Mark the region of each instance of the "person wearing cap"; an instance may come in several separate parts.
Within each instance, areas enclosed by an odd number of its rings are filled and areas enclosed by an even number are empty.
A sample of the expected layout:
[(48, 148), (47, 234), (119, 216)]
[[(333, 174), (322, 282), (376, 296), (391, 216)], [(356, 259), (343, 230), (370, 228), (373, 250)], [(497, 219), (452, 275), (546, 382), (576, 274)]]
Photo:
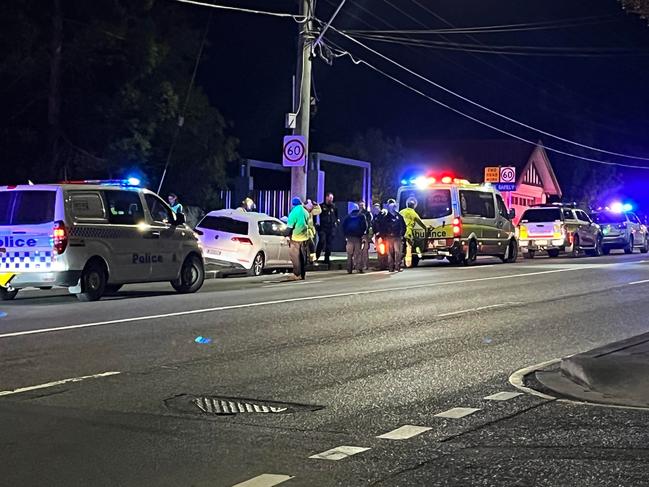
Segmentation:
[(379, 270), (386, 270), (388, 267), (387, 248), (384, 235), (382, 234), (382, 230), (384, 218), (388, 211), (383, 209), (380, 203), (374, 203), (372, 210), (372, 231), (374, 239), (374, 245), (377, 253), (378, 265)]
[(177, 194), (171, 193), (168, 196), (168, 201), (171, 208), (176, 214), (181, 213), (183, 213), (183, 207), (178, 200)]
[(293, 265), (293, 274), (288, 280), (304, 280), (306, 275), (306, 268), (308, 247), (309, 235), (309, 214), (303, 205), (302, 201), (299, 197), (295, 196), (291, 200), (292, 208), (288, 216), (287, 225), (290, 229), (289, 252), (290, 259)]
[[(406, 229), (404, 237), (406, 246), (405, 264), (407, 268), (412, 266), (412, 258), (413, 248), (415, 248), (414, 235), (414, 229), (415, 225), (420, 225), (424, 230), (428, 229), (415, 209), (417, 204), (416, 199), (411, 197), (406, 202), (407, 207), (403, 209), (399, 212), (405, 221)], [(421, 259), (421, 250), (418, 248), (414, 249)]]
[(237, 208), (239, 211), (248, 212), (252, 212), (256, 211), (256, 206), (254, 202), (250, 197), (246, 197), (241, 203), (241, 205)]
[(395, 199), (389, 199), (387, 202), (388, 211), (381, 217), (381, 232), (386, 242), (388, 258), (388, 268), (390, 272), (401, 272), (402, 250), (402, 242), (406, 229), (405, 221), (401, 215), (397, 210), (397, 205)]
[(362, 239), (367, 231), (367, 223), (366, 218), (361, 214), (357, 204), (350, 204), (351, 212), (345, 218), (342, 223), (343, 231), (346, 240), (347, 262), (347, 272), (351, 274), (354, 268), (360, 273), (364, 272), (363, 268), (362, 253), (361, 249), (362, 245)]
[(325, 201), (319, 205), (322, 211), (319, 217), (318, 243), (316, 251), (318, 260), (324, 251), (324, 264), (329, 266), (330, 260), (330, 256), (336, 231), (339, 224), (338, 212), (334, 202), (334, 193), (328, 192), (325, 197)]

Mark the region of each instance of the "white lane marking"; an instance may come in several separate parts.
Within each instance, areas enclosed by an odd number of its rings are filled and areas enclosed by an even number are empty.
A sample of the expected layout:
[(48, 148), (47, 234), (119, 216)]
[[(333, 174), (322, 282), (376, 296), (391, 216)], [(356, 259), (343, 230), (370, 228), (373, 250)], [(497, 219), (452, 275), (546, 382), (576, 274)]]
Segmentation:
[(628, 410), (632, 410), (649, 411), (648, 407), (628, 406), (600, 403), (595, 403), (591, 402), (557, 398), (553, 396), (539, 392), (524, 385), (524, 377), (532, 372), (543, 369), (551, 365), (558, 363), (561, 359), (557, 358), (521, 369), (515, 372), (509, 377), (509, 381), (514, 387), (527, 393), (547, 400), (576, 405)]
[(320, 459), (334, 461), (338, 461), (353, 455), (355, 455), (371, 449), (367, 447), (346, 446), (344, 445), (326, 451), (321, 453), (310, 456), (309, 458), (314, 459)]
[[(296, 281), (288, 280), (286, 281), (273, 281), (273, 283), (268, 285), (262, 286), (265, 288), (282, 286), (291, 285), (298, 285), (311, 284), (323, 282), (324, 281), (318, 280), (298, 280)], [(272, 282), (270, 281), (264, 281), (267, 282)]]
[(157, 319), (215, 312), (228, 310), (249, 308), (296, 302), (365, 295), (376, 293), (394, 292), (404, 290), (410, 291), (417, 289), (469, 283), (512, 279), (579, 270), (581, 269), (560, 269), (546, 271), (522, 273), (509, 275), (467, 279), (452, 281), (446, 281), (373, 290), (365, 290), (324, 295), (316, 295), (268, 301), (248, 303), (207, 308), (127, 318), (80, 324), (28, 330), (0, 334), (0, 339), (34, 334), (38, 334), (109, 325), (127, 323)]
[(427, 427), (410, 425), (404, 425), (394, 430), (378, 436), (376, 437), (382, 439), (399, 440), (403, 440), (408, 439), (423, 433), (432, 429), (431, 427)]
[(63, 384), (77, 382), (82, 381), (88, 379), (92, 379), (116, 375), (122, 373), (115, 371), (111, 371), (98, 374), (91, 375), (65, 379), (47, 383), (36, 385), (19, 388), (12, 390), (0, 391), (0, 396), (5, 396), (17, 394), (34, 390), (52, 387)]
[(629, 281), (628, 285), (633, 285), (640, 284), (649, 283), (649, 279), (645, 280), (643, 280), (630, 282)]
[(519, 302), (508, 302), (506, 303), (490, 305), (468, 309), (440, 314), (437, 315), (437, 317), (446, 317), (463, 314), (474, 312), (481, 311), (489, 309), (499, 308), (524, 304), (525, 303)]
[(506, 401), (522, 395), (522, 393), (518, 392), (500, 392), (484, 397), (485, 400), (500, 401)]
[(292, 476), (276, 474), (263, 474), (237, 484), (232, 487), (273, 487), (293, 478)]
[(472, 408), (456, 407), (435, 415), (437, 417), (447, 418), (454, 419), (459, 419), (471, 415), (480, 410), (480, 408)]

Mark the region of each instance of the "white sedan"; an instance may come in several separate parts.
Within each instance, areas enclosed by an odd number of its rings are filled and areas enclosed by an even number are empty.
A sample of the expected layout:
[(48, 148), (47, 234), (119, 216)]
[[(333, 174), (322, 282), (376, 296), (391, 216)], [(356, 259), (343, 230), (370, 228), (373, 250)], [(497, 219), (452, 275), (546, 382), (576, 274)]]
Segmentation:
[(292, 266), (289, 256), (288, 236), (288, 227), (278, 219), (262, 213), (246, 212), (239, 210), (217, 210), (209, 213), (199, 222), (195, 229), (202, 247), (207, 270), (217, 270), (224, 274), (242, 272), (246, 272), (250, 275), (259, 276), (266, 270), (291, 270)]

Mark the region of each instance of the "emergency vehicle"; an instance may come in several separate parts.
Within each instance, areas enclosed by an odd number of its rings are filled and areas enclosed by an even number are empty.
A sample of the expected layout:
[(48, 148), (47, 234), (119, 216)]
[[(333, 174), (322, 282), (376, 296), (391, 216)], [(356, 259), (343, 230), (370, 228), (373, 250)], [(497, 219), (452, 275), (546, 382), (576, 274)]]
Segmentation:
[(420, 250), (420, 255), (413, 254), (413, 266), (418, 264), (419, 259), (447, 259), (450, 263), (468, 265), (474, 262), (479, 255), (501, 257), (503, 262), (515, 262), (518, 254), (518, 245), (512, 220), (515, 215), (514, 210), (508, 210), (500, 193), (491, 184), (473, 184), (466, 180), (445, 176), (438, 178), (431, 176), (420, 176), (407, 180), (403, 180), (398, 192), (398, 208), (405, 208), (410, 200), (414, 201), (416, 210), (422, 220), (428, 226), (426, 230), (416, 226), (414, 230), (414, 246)]
[(139, 182), (132, 178), (127, 180), (66, 182), (54, 184), (6, 186), (0, 188), (0, 299), (5, 300), (13, 299), (21, 288), (30, 287), (48, 289), (54, 286), (65, 286), (82, 301), (98, 300), (106, 293), (115, 293), (123, 284), (162, 281), (169, 281), (176, 291), (183, 293), (194, 293), (202, 286), (204, 278), (203, 256), (196, 235), (185, 223), (184, 215), (174, 213), (168, 205), (154, 193), (138, 186)]

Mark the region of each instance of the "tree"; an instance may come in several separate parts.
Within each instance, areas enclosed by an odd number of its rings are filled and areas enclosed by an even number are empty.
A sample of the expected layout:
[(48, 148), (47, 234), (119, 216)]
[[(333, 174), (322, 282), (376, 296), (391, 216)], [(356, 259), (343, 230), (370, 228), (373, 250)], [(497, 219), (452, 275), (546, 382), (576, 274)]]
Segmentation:
[(404, 156), (404, 149), (401, 141), (398, 137), (394, 138), (387, 137), (378, 129), (369, 129), (363, 133), (356, 134), (349, 145), (335, 144), (330, 147), (329, 151), (335, 154), (370, 162), (372, 163), (372, 194), (375, 201), (385, 202), (388, 198), (396, 198), (401, 172), (405, 163)]
[(8, 182), (42, 181), (60, 178), (74, 179), (120, 177), (133, 170), (141, 172), (152, 188), (157, 186), (179, 119), (184, 119), (171, 163), (174, 185), (167, 190), (185, 194), (196, 204), (208, 204), (215, 190), (224, 186), (226, 166), (236, 159), (236, 140), (229, 135), (230, 127), (199, 86), (194, 86), (185, 114), (183, 107), (196, 57), (205, 29), (205, 18), (198, 10), (182, 8), (172, 2), (145, 0), (134, 2), (127, 0), (25, 0), (20, 2), (5, 2), (0, 8), (0, 41), (5, 48), (0, 63), (0, 102), (5, 115), (0, 123), (0, 147), (13, 163), (1, 178)]

